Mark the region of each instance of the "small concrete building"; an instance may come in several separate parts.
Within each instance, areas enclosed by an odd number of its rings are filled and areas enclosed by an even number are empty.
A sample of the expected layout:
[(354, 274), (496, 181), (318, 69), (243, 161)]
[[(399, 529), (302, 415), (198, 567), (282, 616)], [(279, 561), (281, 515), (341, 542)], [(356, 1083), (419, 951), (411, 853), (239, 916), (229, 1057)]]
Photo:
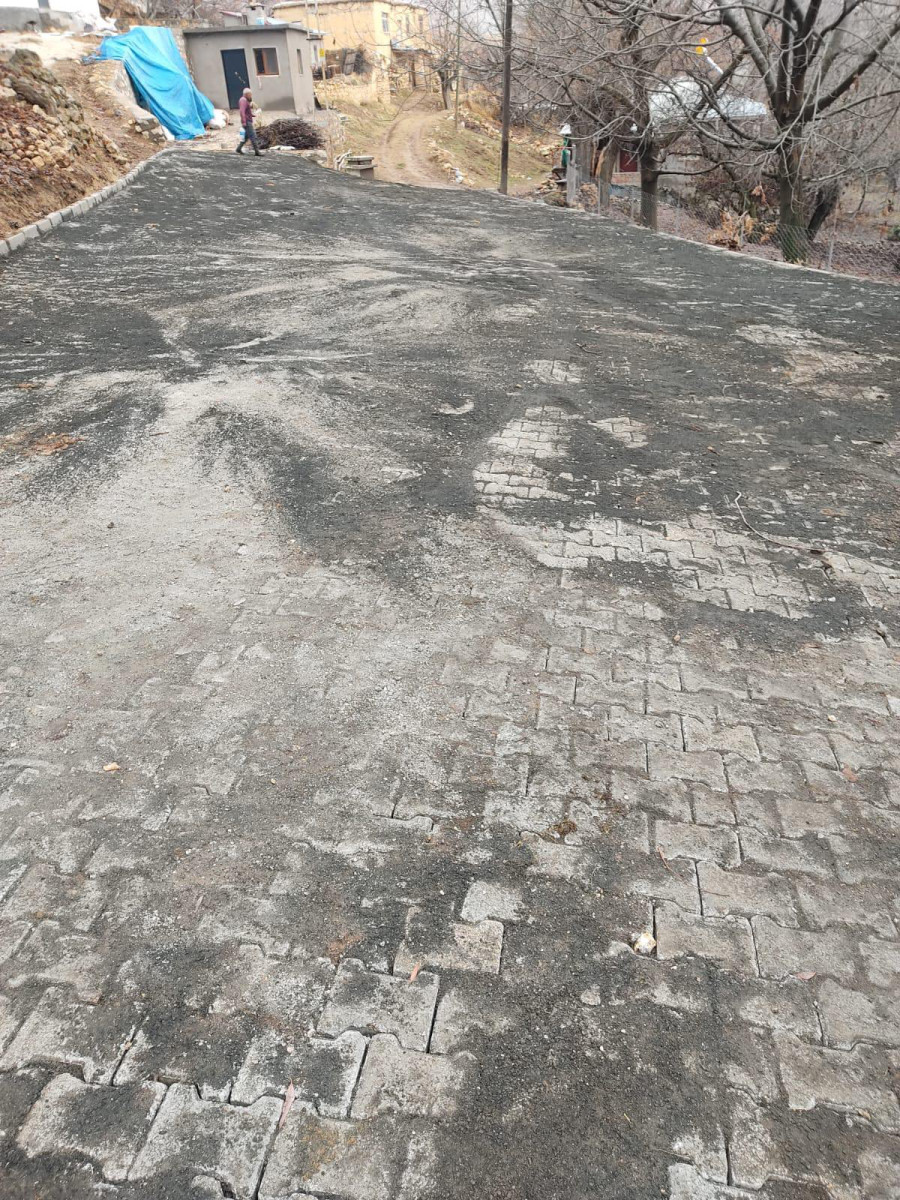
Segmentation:
[(209, 98), (217, 108), (236, 109), (244, 87), (250, 87), (254, 94), (254, 100), (262, 109), (288, 111), (304, 114), (314, 111), (313, 65), (318, 60), (318, 48), (321, 36), (299, 24), (278, 22), (264, 25), (239, 25), (183, 30), (187, 59), (197, 88)]
[(54, 29), (70, 30), (79, 33), (99, 30), (103, 24), (97, 0), (0, 0), (0, 28), (7, 30), (33, 29), (37, 30)]

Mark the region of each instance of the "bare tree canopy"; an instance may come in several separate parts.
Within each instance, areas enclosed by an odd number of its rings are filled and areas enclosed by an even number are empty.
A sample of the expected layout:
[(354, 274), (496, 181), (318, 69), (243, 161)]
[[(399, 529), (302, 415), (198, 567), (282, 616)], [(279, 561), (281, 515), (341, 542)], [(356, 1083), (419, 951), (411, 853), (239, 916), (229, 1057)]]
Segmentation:
[[(607, 150), (606, 163), (617, 146), (628, 145), (640, 162), (643, 220), (655, 227), (656, 190), (670, 151), (689, 149), (700, 172), (723, 168), (777, 185), (780, 241), (786, 258), (804, 260), (810, 241), (837, 200), (842, 179), (896, 170), (900, 157), (900, 0), (517, 0), (514, 66), (517, 93), (529, 92), (537, 102), (570, 115), (576, 136)], [(497, 61), (499, 12), (493, 0), (463, 0), (467, 46), (480, 45), (484, 59)], [(432, 0), (452, 18), (457, 14), (457, 0)]]

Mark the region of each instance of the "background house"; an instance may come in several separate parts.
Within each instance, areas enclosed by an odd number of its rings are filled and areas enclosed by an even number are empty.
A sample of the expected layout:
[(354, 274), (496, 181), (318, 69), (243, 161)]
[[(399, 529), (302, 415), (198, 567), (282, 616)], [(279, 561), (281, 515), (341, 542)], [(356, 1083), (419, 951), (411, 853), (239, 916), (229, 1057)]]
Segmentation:
[(99, 30), (103, 25), (98, 0), (0, 0), (0, 28), (18, 30), (33, 27), (37, 29), (59, 28), (81, 32)]
[[(428, 8), (401, 0), (317, 0), (315, 23), (324, 36), (322, 44), (329, 73), (366, 75), (370, 78), (375, 94), (386, 97), (392, 86), (421, 86), (430, 82), (431, 70), (432, 40)], [(273, 16), (283, 20), (306, 21), (314, 5), (303, 0), (283, 0), (272, 7)]]
[(313, 67), (318, 55), (319, 35), (298, 24), (281, 22), (264, 25), (243, 25), (185, 30), (184, 37), (187, 57), (196, 86), (219, 108), (235, 109), (244, 87), (251, 87), (258, 106), (271, 111), (291, 111), (302, 114), (314, 111)]

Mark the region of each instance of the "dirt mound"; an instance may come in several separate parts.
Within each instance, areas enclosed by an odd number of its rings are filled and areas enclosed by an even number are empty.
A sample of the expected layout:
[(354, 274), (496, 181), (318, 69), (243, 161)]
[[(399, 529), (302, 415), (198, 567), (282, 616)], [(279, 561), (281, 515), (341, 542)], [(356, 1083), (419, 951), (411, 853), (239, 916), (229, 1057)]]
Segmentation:
[[(84, 107), (32, 50), (18, 49), (11, 54), (0, 55), (0, 237), (56, 209), (64, 207), (120, 176), (134, 162), (151, 151), (142, 145), (140, 154), (126, 153), (118, 143), (94, 123)], [(72, 63), (74, 69), (87, 69)]]

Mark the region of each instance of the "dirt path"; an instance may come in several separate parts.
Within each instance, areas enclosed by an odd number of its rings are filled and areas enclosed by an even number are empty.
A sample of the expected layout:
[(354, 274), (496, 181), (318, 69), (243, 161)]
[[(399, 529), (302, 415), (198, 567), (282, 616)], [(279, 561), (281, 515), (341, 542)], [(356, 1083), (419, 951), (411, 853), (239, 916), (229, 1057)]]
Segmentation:
[(405, 183), (428, 187), (455, 188), (459, 186), (450, 181), (443, 170), (429, 157), (426, 145), (428, 134), (442, 114), (431, 108), (426, 98), (412, 98), (384, 134), (376, 154), (376, 172), (379, 179), (389, 182)]

